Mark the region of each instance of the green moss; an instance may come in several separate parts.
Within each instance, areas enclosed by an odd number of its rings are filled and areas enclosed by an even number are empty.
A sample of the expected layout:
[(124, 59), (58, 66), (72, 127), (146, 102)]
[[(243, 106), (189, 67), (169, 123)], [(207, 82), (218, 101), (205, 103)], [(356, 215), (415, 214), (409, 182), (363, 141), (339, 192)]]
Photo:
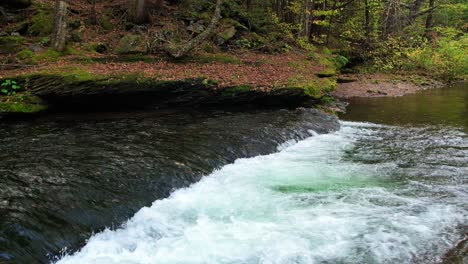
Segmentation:
[(107, 16), (104, 16), (99, 19), (99, 23), (104, 30), (108, 32), (112, 31), (114, 29), (114, 25), (112, 24), (110, 20)]
[(45, 51), (33, 57), (32, 61), (33, 63), (48, 62), (53, 62), (57, 61), (62, 54), (51, 48), (50, 48)]
[(53, 30), (53, 25), (54, 19), (53, 14), (53, 10), (49, 8), (39, 8), (37, 14), (32, 17), (31, 21), (31, 25), (28, 30), (28, 33), (33, 36), (46, 36), (51, 34)]
[(227, 96), (231, 95), (232, 96), (236, 95), (236, 94), (248, 92), (253, 90), (253, 86), (249, 85), (240, 85), (236, 86), (223, 89), (221, 93), (222, 95)]
[(31, 50), (27, 49), (25, 49), (21, 51), (17, 54), (17, 58), (21, 60), (24, 60), (32, 58), (34, 55), (34, 54)]
[(327, 69), (326, 69), (320, 72), (316, 73), (316, 76), (320, 78), (326, 78), (335, 76), (337, 74), (335, 69), (329, 68)]
[(0, 48), (1, 52), (0, 53), (15, 53), (19, 51), (24, 41), (24, 38), (19, 36), (3, 36), (5, 37), (0, 37)]
[(32, 104), (22, 103), (8, 103), (0, 102), (0, 110), (1, 112), (20, 113), (34, 113), (44, 111), (48, 109), (47, 105)]
[(303, 89), (306, 95), (310, 96), (316, 99), (321, 99), (323, 98), (336, 88), (336, 79), (326, 78), (315, 79), (307, 81), (300, 77), (296, 77), (295, 79), (290, 79), (289, 82), (290, 87), (299, 89)]
[(11, 96), (2, 96), (0, 99), (0, 112), (21, 113), (34, 113), (43, 111), (48, 109), (48, 105), (41, 98), (32, 95), (26, 92)]
[(138, 46), (139, 46), (141, 40), (140, 36), (132, 34), (128, 34), (123, 37), (119, 42), (115, 50), (116, 53), (121, 54), (126, 54), (131, 53), (136, 51)]

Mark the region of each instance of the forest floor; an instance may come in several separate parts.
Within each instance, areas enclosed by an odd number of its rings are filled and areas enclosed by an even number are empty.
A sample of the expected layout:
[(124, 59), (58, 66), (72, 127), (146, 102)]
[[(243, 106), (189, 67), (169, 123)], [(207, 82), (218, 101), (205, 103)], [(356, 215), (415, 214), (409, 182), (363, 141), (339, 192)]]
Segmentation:
[(294, 52), (283, 54), (265, 54), (248, 52), (235, 54), (231, 53), (203, 54), (195, 55), (180, 61), (172, 61), (158, 57), (143, 55), (114, 56), (80, 57), (67, 56), (59, 58), (57, 61), (22, 67), (0, 68), (0, 79), (29, 74), (42, 74), (83, 73), (98, 76), (110, 76), (133, 75), (160, 80), (180, 80), (193, 78), (200, 79), (207, 79), (216, 81), (218, 87), (249, 86), (256, 89), (267, 89), (291, 86), (297, 83), (307, 83), (318, 78), (316, 74), (329, 70), (327, 66), (310, 59), (306, 55)]
[(363, 97), (396, 97), (417, 92), (423, 90), (435, 88), (443, 86), (443, 83), (421, 75), (417, 75), (413, 74), (409, 75), (387, 74), (381, 73), (376, 73), (374, 74), (343, 74), (338, 77), (338, 84), (336, 89), (331, 94), (336, 97), (340, 98)]

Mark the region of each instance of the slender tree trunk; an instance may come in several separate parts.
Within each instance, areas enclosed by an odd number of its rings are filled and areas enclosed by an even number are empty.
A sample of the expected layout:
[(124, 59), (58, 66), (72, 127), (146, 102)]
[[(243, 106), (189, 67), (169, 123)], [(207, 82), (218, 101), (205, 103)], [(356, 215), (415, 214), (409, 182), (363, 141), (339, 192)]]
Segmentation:
[(180, 47), (169, 47), (165, 50), (173, 57), (176, 58), (180, 58), (185, 56), (189, 52), (199, 45), (208, 38), (216, 27), (221, 17), (221, 10), (222, 0), (217, 0), (216, 3), (215, 12), (210, 24), (204, 31), (184, 45)]
[(371, 31), (370, 22), (370, 13), (369, 0), (365, 0), (365, 36), (368, 41), (370, 38)]
[(133, 1), (130, 12), (131, 21), (137, 24), (140, 24), (148, 22), (149, 18), (149, 14), (148, 9), (149, 5), (148, 4), (148, 0), (131, 0)]
[(52, 47), (56, 50), (61, 52), (65, 50), (66, 45), (67, 25), (68, 8), (68, 4), (66, 0), (55, 0), (55, 13), (54, 28), (52, 40)]
[(425, 34), (427, 38), (431, 38), (430, 34), (432, 30), (433, 24), (433, 12), (435, 4), (435, 0), (429, 0), (429, 6), (430, 10), (427, 16), (425, 26)]
[(92, 0), (92, 5), (90, 17), (91, 24), (96, 25), (98, 23), (96, 9), (96, 0)]

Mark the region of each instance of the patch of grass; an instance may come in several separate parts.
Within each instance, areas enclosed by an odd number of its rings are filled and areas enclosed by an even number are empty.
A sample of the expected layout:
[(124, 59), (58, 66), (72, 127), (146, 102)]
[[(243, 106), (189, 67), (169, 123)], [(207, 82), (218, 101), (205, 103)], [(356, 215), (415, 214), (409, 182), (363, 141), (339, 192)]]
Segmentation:
[(47, 50), (33, 57), (32, 60), (33, 63), (48, 62), (53, 62), (57, 61), (62, 54), (51, 48), (48, 48)]
[(34, 54), (31, 50), (27, 49), (25, 49), (21, 51), (17, 54), (17, 58), (21, 60), (31, 59), (34, 55)]

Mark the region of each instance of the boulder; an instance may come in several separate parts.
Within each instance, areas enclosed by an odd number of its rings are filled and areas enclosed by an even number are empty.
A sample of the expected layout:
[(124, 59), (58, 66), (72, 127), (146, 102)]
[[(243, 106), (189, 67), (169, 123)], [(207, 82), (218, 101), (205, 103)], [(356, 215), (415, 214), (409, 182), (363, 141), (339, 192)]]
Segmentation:
[(137, 52), (140, 44), (141, 40), (140, 36), (132, 34), (128, 34), (121, 38), (120, 42), (119, 43), (115, 49), (115, 52), (119, 54), (127, 54), (135, 52)]

